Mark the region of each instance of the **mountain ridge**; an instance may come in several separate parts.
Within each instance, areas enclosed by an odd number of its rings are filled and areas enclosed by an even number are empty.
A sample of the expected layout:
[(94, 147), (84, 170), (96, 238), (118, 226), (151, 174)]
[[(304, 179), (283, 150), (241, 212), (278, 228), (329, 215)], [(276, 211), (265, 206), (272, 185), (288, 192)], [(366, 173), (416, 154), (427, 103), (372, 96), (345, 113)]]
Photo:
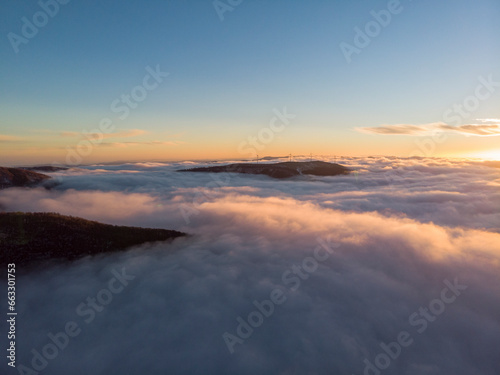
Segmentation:
[(294, 162), (289, 161), (290, 162), (268, 163), (238, 163), (218, 166), (202, 167), (178, 170), (178, 172), (201, 172), (224, 173), (260, 174), (279, 179), (283, 179), (303, 175), (328, 176), (333, 176), (351, 173), (349, 169), (339, 164), (320, 161)]
[(29, 170), (18, 168), (0, 167), (0, 189), (3, 189), (11, 187), (27, 187), (34, 186), (38, 184), (52, 178), (49, 176), (44, 174)]
[(33, 213), (13, 212), (1, 212), (0, 217), (0, 264), (4, 265), (10, 263), (29, 265), (54, 260), (74, 260), (85, 256), (101, 254), (121, 250), (148, 242), (165, 241), (185, 236), (185, 233), (172, 230), (134, 227), (105, 224), (76, 217), (44, 212)]

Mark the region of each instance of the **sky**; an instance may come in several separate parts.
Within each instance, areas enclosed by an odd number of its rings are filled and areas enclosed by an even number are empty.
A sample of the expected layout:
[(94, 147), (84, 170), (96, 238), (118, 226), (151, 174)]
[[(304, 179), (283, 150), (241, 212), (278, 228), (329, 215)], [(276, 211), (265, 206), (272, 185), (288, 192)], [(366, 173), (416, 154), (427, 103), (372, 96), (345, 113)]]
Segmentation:
[(76, 164), (120, 161), (246, 159), (269, 155), (368, 155), (481, 157), (500, 159), (498, 141), (500, 133), (500, 52), (497, 41), (500, 30), (500, 3), (494, 0), (460, 1), (395, 0), (387, 1), (180, 1), (67, 1), (8, 2), (1, 5), (0, 165), (53, 163)]

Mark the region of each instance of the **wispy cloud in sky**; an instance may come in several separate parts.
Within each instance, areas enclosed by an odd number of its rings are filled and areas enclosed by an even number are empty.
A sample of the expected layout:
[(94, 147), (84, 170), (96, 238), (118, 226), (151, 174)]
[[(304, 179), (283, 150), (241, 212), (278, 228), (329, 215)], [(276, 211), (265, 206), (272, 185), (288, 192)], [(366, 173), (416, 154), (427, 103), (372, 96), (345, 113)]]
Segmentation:
[(6, 135), (0, 134), (0, 142), (14, 142), (21, 141), (22, 139), (22, 138), (14, 136), (8, 135)]
[(479, 124), (469, 124), (457, 126), (454, 126), (441, 122), (418, 125), (406, 124), (384, 125), (376, 127), (366, 127), (356, 128), (356, 131), (368, 134), (393, 135), (426, 136), (440, 131), (465, 135), (482, 136), (500, 136), (500, 119), (478, 119)]
[(164, 145), (165, 146), (174, 146), (182, 144), (186, 143), (185, 142), (179, 141), (146, 141), (144, 142), (105, 142), (100, 144), (99, 146), (112, 147), (127, 147), (143, 145), (158, 146)]
[(429, 131), (432, 126), (439, 125), (439, 123), (434, 123), (436, 124), (418, 125), (404, 124), (388, 125), (384, 125), (376, 127), (369, 127), (355, 128), (358, 132), (370, 134), (393, 135), (426, 135)]
[(139, 129), (132, 129), (128, 130), (122, 130), (117, 132), (111, 133), (94, 133), (76, 132), (72, 132), (68, 131), (60, 133), (61, 136), (66, 137), (83, 137), (81, 136), (90, 137), (96, 139), (120, 138), (136, 137), (137, 136), (143, 135), (147, 133), (147, 131)]

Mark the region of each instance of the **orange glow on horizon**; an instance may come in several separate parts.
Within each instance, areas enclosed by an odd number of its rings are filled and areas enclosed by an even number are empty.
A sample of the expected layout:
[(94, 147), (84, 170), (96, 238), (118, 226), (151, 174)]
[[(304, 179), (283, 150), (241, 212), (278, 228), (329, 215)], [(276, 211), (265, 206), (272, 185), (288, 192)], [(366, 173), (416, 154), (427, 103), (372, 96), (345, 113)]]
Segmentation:
[(479, 152), (471, 154), (470, 155), (471, 157), (480, 158), (486, 160), (491, 160), (500, 161), (500, 149), (495, 149), (497, 150), (491, 150)]

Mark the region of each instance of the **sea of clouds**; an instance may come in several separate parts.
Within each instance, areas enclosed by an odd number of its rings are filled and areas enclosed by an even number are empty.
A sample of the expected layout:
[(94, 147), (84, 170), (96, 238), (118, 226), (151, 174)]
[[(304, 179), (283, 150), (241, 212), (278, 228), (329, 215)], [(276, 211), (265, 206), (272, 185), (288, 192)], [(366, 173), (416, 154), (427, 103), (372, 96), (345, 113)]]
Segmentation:
[[(207, 164), (201, 163), (138, 163), (85, 166), (51, 174), (59, 183), (54, 189), (7, 189), (0, 192), (0, 207), (7, 211), (51, 211), (112, 224), (175, 229), (191, 235), (168, 243), (147, 244), (124, 252), (84, 259), (23, 274), (18, 277), (18, 364), (41, 374), (298, 374), (499, 375), (500, 367), (500, 169), (474, 160), (375, 158), (339, 158), (335, 160), (353, 170), (350, 175), (329, 177), (303, 176), (280, 181), (266, 176), (204, 173), (177, 173), (179, 169)], [(72, 337), (63, 333), (68, 323), (79, 332)], [(90, 307), (88, 298), (96, 298), (98, 308)], [(8, 373), (24, 373), (18, 368)]]

